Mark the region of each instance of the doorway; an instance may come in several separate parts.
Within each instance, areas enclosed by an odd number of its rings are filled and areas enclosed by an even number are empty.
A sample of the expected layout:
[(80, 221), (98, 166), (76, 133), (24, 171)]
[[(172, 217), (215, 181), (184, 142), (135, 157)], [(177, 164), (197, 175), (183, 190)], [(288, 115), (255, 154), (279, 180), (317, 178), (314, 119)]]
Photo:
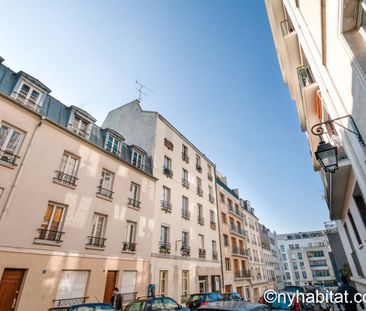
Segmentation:
[(106, 280), (105, 290), (104, 295), (104, 303), (111, 303), (111, 299), (113, 294), (113, 290), (116, 286), (117, 276), (117, 271), (114, 271), (108, 270)]
[(17, 302), (20, 297), (19, 292), (20, 294), (20, 289), (22, 284), (25, 273), (25, 269), (10, 269), (6, 268), (3, 273), (0, 283), (0, 306), (2, 311), (11, 311), (15, 309)]

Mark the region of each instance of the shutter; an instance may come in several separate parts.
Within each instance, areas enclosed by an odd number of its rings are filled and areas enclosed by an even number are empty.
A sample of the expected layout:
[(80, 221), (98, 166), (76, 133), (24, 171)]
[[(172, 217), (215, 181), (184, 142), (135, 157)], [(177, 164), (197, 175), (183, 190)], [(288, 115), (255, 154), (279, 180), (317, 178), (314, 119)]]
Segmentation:
[(135, 292), (136, 278), (137, 272), (135, 271), (123, 271), (122, 276), (121, 294), (126, 293), (131, 293)]

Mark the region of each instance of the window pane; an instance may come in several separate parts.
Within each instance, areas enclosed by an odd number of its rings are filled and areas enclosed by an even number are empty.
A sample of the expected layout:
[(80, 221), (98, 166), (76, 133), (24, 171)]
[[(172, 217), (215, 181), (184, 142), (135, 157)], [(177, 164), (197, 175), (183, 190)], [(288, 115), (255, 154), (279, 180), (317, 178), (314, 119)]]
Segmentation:
[(0, 149), (3, 149), (3, 145), (6, 139), (9, 132), (9, 128), (4, 125), (2, 125), (0, 129)]
[(11, 136), (7, 145), (5, 149), (10, 152), (15, 153), (16, 150), (19, 144), (21, 135), (20, 134), (20, 133), (14, 130), (12, 130)]

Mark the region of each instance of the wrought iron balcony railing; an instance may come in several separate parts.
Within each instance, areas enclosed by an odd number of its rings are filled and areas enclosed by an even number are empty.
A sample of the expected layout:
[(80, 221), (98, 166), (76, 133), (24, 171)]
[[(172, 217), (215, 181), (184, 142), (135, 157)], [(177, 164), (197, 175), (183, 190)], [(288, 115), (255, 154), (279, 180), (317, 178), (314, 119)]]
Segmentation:
[(196, 170), (201, 173), (202, 171), (202, 166), (200, 164), (196, 163)]
[(199, 258), (204, 259), (206, 258), (206, 250), (201, 248), (199, 250)]
[(161, 203), (161, 209), (166, 212), (169, 213), (171, 213), (172, 209), (172, 204), (170, 202), (162, 200)]
[(182, 157), (183, 161), (186, 161), (184, 162), (189, 163), (190, 159), (188, 155), (189, 154), (187, 154), (183, 152), (182, 153)]
[(113, 199), (113, 194), (114, 192), (112, 190), (104, 188), (101, 186), (97, 186), (98, 190), (97, 194), (108, 198), (111, 199)]
[(42, 111), (41, 110), (41, 106), (36, 102), (38, 101), (31, 98), (27, 99), (26, 96), (26, 94), (15, 92), (13, 92), (14, 95), (16, 100), (21, 103), (30, 108), (38, 112)]
[(105, 246), (105, 244), (106, 238), (99, 237), (93, 236), (88, 236), (87, 239), (87, 246), (90, 246), (104, 248)]
[(211, 194), (209, 194), (208, 199), (209, 197), (209, 201), (212, 203), (215, 203), (215, 199), (213, 195)]
[(72, 125), (69, 125), (68, 128), (70, 131), (83, 138), (88, 138), (89, 134), (86, 129), (80, 128), (76, 126)]
[(216, 222), (212, 221), (210, 221), (210, 228), (214, 230), (216, 230)]
[(205, 221), (203, 217), (199, 215), (197, 217), (197, 221), (199, 225), (204, 225)]
[(164, 241), (160, 241), (159, 244), (159, 252), (165, 254), (170, 254), (171, 248), (171, 243), (169, 242)]
[(211, 173), (207, 173), (208, 179), (208, 180), (213, 181), (213, 175)]
[(140, 206), (141, 202), (132, 198), (128, 198), (128, 205), (135, 208), (140, 208)]
[(235, 272), (235, 277), (236, 279), (251, 278), (251, 274), (250, 270), (242, 269), (239, 270)]
[(173, 171), (169, 168), (164, 167), (163, 170), (163, 174), (167, 176), (168, 177), (172, 178), (173, 176)]
[(75, 187), (76, 185), (76, 180), (79, 178), (75, 178), (77, 177), (65, 173), (60, 171), (56, 171), (56, 177), (54, 177), (54, 180), (61, 183), (66, 185)]
[(183, 208), (181, 211), (181, 215), (183, 219), (189, 220), (190, 218), (190, 213), (187, 209)]
[(218, 252), (216, 251), (212, 251), (212, 259), (214, 260), (218, 260)]
[(136, 251), (136, 247), (137, 243), (131, 242), (123, 242), (122, 245), (122, 249), (123, 251), (134, 252)]
[(182, 246), (181, 251), (181, 255), (187, 257), (191, 256), (190, 255), (190, 247), (188, 246)]
[(3, 150), (0, 150), (0, 161), (4, 161), (13, 166), (16, 166), (16, 161), (19, 157), (16, 155), (14, 153)]
[(63, 241), (61, 240), (61, 236), (65, 233), (61, 231), (49, 230), (42, 228), (38, 228), (38, 236), (35, 238), (38, 240), (43, 240), (50, 241), (58, 243), (62, 243)]
[(203, 192), (202, 188), (198, 187), (197, 188), (197, 194), (202, 197), (203, 196)]
[(68, 307), (74, 305), (85, 303), (85, 302), (88, 297), (74, 297), (76, 298), (72, 298), (58, 299), (54, 300), (55, 306), (56, 307)]
[(242, 219), (244, 218), (244, 213), (239, 210), (239, 208), (234, 208), (234, 206), (230, 205), (228, 205), (228, 213), (230, 213)]
[(188, 190), (190, 188), (190, 184), (188, 180), (189, 179), (182, 178), (182, 183), (183, 187), (187, 188)]

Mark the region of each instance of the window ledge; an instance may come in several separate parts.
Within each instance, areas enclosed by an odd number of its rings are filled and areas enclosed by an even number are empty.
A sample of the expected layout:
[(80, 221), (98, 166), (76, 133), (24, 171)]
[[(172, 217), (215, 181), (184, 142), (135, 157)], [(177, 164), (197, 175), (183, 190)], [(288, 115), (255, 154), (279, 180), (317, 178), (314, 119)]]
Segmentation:
[(113, 201), (113, 198), (111, 198), (102, 194), (100, 194), (96, 193), (96, 197), (103, 199), (107, 201), (113, 202), (111, 201)]
[(142, 210), (141, 209), (141, 207), (136, 207), (132, 205), (128, 204), (128, 206), (127, 204), (128, 208), (138, 211)]
[(13, 169), (17, 166), (16, 165), (9, 163), (5, 161), (0, 160), (0, 165), (8, 168)]
[(59, 242), (46, 240), (42, 240), (35, 238), (33, 242), (35, 244), (42, 245), (55, 246), (60, 247), (62, 245), (62, 241)]
[(130, 254), (136, 254), (136, 251), (132, 251), (124, 250), (126, 251), (122, 250), (121, 249), (121, 253)]
[(59, 179), (53, 178), (53, 182), (56, 184), (58, 184), (62, 186), (64, 186), (71, 189), (75, 189), (76, 187), (76, 185), (71, 185), (64, 183), (63, 182), (58, 180)]
[(103, 251), (105, 250), (105, 247), (101, 247), (89, 245), (86, 245), (85, 248), (86, 249), (94, 250)]

